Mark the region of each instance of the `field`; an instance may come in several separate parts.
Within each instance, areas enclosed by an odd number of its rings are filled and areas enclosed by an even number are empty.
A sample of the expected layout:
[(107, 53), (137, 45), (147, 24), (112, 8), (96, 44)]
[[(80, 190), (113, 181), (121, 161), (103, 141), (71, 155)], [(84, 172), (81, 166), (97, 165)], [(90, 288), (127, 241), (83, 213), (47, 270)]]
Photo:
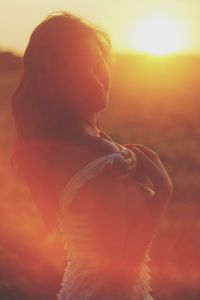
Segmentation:
[[(178, 56), (155, 57), (149, 56), (138, 56), (127, 54), (117, 54), (111, 69), (111, 81), (110, 100), (108, 108), (101, 112), (101, 119), (100, 126), (116, 140), (121, 143), (141, 143), (153, 149), (158, 153), (172, 180), (174, 187), (173, 197), (161, 222), (150, 251), (152, 275), (152, 294), (156, 300), (200, 300), (200, 166), (200, 128), (199, 124), (200, 102), (200, 57)], [(0, 300), (36, 300), (55, 299), (55, 295), (59, 288), (65, 263), (65, 254), (58, 236), (48, 232), (40, 214), (35, 206), (29, 190), (15, 175), (12, 171), (9, 163), (10, 155), (15, 136), (15, 128), (10, 105), (10, 98), (19, 81), (21, 71), (4, 68), (0, 73), (0, 192)]]

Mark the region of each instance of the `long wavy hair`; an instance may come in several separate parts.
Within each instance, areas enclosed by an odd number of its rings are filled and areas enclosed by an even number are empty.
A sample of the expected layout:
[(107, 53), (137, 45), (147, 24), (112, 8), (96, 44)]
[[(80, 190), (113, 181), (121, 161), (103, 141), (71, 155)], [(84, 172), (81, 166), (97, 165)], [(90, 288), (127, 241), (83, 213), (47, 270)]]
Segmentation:
[(113, 58), (110, 53), (111, 45), (110, 35), (100, 27), (95, 25), (79, 16), (66, 11), (58, 11), (51, 13), (33, 30), (23, 57), (23, 69), (20, 81), (11, 99), (12, 110), (16, 127), (16, 140), (11, 157), (11, 164), (13, 169), (19, 176), (23, 177), (23, 168), (33, 161), (34, 155), (32, 151), (39, 142), (51, 143), (57, 141), (62, 141), (73, 137), (73, 131), (79, 118), (75, 118), (72, 112), (73, 108), (73, 101), (67, 101), (71, 98), (69, 87), (66, 83), (66, 74), (70, 76), (74, 72), (73, 67), (77, 56), (83, 55), (81, 46), (87, 36), (94, 38), (109, 66)]

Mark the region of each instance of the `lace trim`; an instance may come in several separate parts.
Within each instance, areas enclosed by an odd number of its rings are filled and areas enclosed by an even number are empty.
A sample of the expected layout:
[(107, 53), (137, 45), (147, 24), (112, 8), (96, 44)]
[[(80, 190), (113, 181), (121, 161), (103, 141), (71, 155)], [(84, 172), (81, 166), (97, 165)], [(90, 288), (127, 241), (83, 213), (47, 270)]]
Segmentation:
[[(154, 234), (145, 254), (142, 262), (139, 267), (139, 271), (137, 276), (130, 290), (124, 291), (115, 292), (108, 295), (110, 290), (101, 290), (101, 287), (106, 283), (100, 278), (94, 280), (95, 276), (93, 278), (92, 276), (95, 272), (95, 266), (91, 267), (87, 269), (80, 268), (78, 261), (74, 263), (76, 261), (73, 257), (73, 252), (69, 245), (65, 242), (64, 249), (67, 250), (67, 265), (64, 271), (63, 277), (60, 290), (57, 296), (57, 300), (93, 300), (97, 300), (95, 295), (102, 293), (102, 299), (99, 295), (99, 300), (137, 300), (155, 300), (150, 293), (152, 289), (150, 285), (151, 277), (151, 269), (150, 271), (149, 263), (151, 260), (149, 253), (155, 234)], [(63, 240), (65, 240), (64, 230), (60, 222), (60, 229), (63, 234)]]

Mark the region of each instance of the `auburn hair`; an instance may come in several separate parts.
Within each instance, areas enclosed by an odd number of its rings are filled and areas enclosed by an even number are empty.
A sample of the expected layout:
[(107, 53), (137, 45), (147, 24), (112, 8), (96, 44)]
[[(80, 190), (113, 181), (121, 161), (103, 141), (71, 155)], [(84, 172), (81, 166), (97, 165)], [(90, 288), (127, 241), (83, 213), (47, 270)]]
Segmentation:
[(77, 120), (71, 118), (70, 106), (67, 106), (66, 102), (68, 91), (60, 88), (63, 71), (67, 69), (69, 65), (74, 58), (74, 54), (79, 55), (76, 51), (81, 51), (80, 44), (84, 37), (89, 36), (93, 37), (98, 44), (104, 57), (110, 66), (113, 57), (110, 54), (111, 44), (110, 35), (98, 26), (79, 16), (67, 11), (57, 11), (51, 13), (33, 30), (23, 56), (23, 69), (19, 84), (11, 98), (11, 104), (14, 120), (16, 127), (16, 140), (11, 157), (11, 164), (13, 169), (18, 175), (23, 176), (23, 167), (29, 163), (33, 163), (34, 154), (32, 150), (38, 148), (39, 143), (47, 142), (48, 145), (56, 140), (62, 144), (63, 137), (73, 137), (73, 129)]

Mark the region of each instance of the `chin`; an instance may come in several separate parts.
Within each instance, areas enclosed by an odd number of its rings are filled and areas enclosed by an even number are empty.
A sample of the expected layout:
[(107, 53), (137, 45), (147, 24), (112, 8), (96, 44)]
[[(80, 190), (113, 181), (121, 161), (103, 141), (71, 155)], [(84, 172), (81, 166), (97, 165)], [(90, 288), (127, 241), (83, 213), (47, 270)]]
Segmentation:
[(99, 111), (105, 109), (108, 105), (108, 99), (106, 98), (104, 98), (103, 101), (100, 102), (99, 105), (98, 104), (95, 108), (95, 111)]
[(109, 101), (107, 93), (105, 96), (105, 94), (100, 97), (95, 97), (95, 103), (93, 100), (91, 105), (90, 107), (90, 110), (93, 112), (97, 112), (104, 109), (108, 106)]

